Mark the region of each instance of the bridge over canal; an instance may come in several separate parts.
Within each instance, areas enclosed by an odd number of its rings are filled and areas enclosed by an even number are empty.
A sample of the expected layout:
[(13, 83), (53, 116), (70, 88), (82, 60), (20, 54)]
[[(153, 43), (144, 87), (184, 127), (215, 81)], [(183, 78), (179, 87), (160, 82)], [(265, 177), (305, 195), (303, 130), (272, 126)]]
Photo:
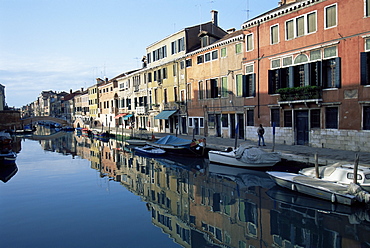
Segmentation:
[(63, 119), (50, 116), (34, 116), (36, 117), (32, 117), (26, 118), (21, 120), (24, 126), (29, 124), (39, 122), (37, 121), (52, 122), (57, 123), (65, 126), (66, 125), (72, 125), (69, 122)]

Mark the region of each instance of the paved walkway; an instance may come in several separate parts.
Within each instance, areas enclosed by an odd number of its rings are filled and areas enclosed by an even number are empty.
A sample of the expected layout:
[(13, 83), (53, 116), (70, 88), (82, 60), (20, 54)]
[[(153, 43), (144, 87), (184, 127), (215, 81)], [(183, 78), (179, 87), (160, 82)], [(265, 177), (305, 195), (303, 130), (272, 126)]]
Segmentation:
[[(355, 157), (357, 152), (351, 151), (340, 150), (325, 148), (317, 148), (308, 146), (298, 145), (293, 145), (275, 144), (275, 148), (272, 143), (266, 143), (266, 146), (261, 147), (271, 152), (274, 147), (274, 151), (281, 152), (283, 158), (289, 160), (315, 164), (314, 155), (316, 153), (318, 154), (319, 164), (326, 165), (338, 162), (343, 162), (354, 163)], [(223, 150), (228, 147), (235, 147), (235, 139), (224, 138), (218, 137), (206, 137), (207, 148), (218, 150)], [(359, 152), (359, 164), (366, 165), (370, 166), (370, 151), (368, 152)], [(238, 139), (236, 144), (246, 143), (252, 145), (257, 145), (256, 141)], [(191, 135), (178, 135), (178, 137), (186, 139), (192, 140), (193, 136)], [(164, 133), (155, 133), (154, 135), (159, 138), (168, 135)], [(196, 139), (202, 138), (202, 136), (195, 136)]]

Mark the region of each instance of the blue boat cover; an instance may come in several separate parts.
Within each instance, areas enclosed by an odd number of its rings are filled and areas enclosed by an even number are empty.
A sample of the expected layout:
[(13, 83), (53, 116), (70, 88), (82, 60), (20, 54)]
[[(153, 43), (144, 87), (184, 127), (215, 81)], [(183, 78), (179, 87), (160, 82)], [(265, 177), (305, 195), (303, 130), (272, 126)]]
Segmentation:
[(188, 148), (192, 142), (191, 140), (184, 139), (176, 137), (177, 136), (168, 135), (166, 136), (161, 138), (155, 142), (154, 143), (165, 145), (172, 145), (172, 146)]

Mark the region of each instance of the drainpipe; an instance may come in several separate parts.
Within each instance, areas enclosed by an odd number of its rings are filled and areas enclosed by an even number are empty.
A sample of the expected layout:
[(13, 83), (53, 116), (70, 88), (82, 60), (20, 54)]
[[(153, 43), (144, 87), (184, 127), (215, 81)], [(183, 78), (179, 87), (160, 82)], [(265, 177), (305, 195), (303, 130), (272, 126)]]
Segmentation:
[(258, 118), (260, 118), (260, 47), (259, 30), (260, 24), (258, 21), (257, 30), (257, 64), (257, 106)]

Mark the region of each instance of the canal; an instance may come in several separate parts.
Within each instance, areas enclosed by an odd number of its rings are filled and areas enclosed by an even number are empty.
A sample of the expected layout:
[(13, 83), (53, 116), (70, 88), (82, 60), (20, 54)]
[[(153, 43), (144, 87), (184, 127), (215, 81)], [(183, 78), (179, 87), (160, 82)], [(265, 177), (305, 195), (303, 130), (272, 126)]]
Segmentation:
[(205, 160), (170, 156), (155, 159), (138, 156), (130, 152), (121, 141), (112, 139), (108, 143), (68, 133), (60, 133), (45, 137), (36, 135), (31, 138), (17, 138), (15, 145), (18, 155), (15, 165), (1, 166), (0, 203), (1, 208), (0, 221), (1, 248), (33, 247), (122, 247), (128, 248), (145, 247), (233, 247), (237, 248), (256, 247), (370, 247), (370, 225), (369, 210), (364, 207), (350, 207), (300, 195), (276, 186), (265, 172), (232, 168), (207, 163)]

